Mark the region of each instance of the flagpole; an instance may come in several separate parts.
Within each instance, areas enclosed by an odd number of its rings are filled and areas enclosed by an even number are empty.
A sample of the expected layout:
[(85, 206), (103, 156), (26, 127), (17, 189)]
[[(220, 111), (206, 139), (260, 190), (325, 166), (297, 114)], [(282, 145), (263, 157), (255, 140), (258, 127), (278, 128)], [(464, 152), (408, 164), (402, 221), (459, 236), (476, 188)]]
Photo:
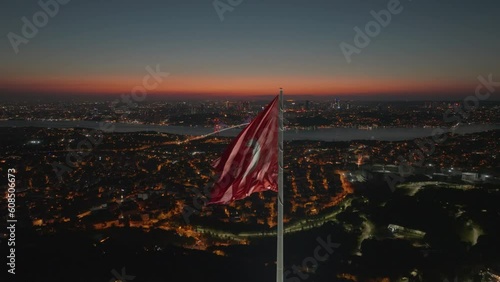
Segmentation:
[(279, 145), (278, 160), (279, 169), (278, 174), (278, 194), (277, 203), (278, 207), (277, 244), (277, 282), (284, 282), (284, 270), (283, 247), (283, 202), (284, 198), (283, 179), (283, 169), (284, 165), (283, 158), (283, 140), (284, 128), (283, 115), (284, 111), (283, 90), (284, 89), (280, 88), (279, 101), (279, 126), (278, 141)]

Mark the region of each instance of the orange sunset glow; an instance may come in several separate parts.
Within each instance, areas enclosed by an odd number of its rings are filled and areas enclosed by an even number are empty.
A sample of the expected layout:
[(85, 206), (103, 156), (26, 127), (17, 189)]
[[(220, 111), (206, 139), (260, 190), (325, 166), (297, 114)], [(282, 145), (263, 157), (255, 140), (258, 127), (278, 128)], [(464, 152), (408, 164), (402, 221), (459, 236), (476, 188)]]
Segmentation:
[[(430, 94), (434, 92), (442, 92), (446, 93), (463, 92), (472, 89), (473, 84), (466, 82), (444, 82), (440, 80), (434, 80), (421, 81), (414, 79), (408, 79), (392, 80), (388, 78), (321, 77), (264, 77), (252, 76), (246, 77), (224, 76), (192, 76), (171, 74), (147, 94), (218, 94), (235, 96), (244, 95), (266, 95), (275, 92), (278, 86), (286, 87), (289, 95), (311, 94), (318, 95), (346, 94), (353, 93), (365, 95), (380, 93), (415, 93)], [(136, 86), (141, 86), (144, 77), (139, 76), (75, 77), (41, 77), (31, 78), (25, 77), (1, 82), (3, 88), (15, 92), (29, 92), (36, 91), (42, 93), (59, 93), (68, 94), (77, 93), (100, 94), (128, 93)], [(156, 84), (151, 78), (150, 83)]]

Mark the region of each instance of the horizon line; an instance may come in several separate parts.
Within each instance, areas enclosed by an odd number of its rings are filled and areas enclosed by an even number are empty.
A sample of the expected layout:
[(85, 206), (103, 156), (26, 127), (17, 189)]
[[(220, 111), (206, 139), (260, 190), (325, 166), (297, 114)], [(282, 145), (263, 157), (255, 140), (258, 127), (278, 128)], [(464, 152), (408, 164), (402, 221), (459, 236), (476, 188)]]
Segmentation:
[[(322, 100), (340, 98), (349, 100), (382, 101), (452, 101), (461, 100), (474, 94), (469, 92), (441, 93), (421, 93), (417, 92), (409, 93), (390, 93), (385, 92), (365, 93), (352, 93), (312, 94), (287, 94), (286, 88), (283, 88), (285, 96), (297, 99), (305, 99)], [(274, 97), (279, 94), (280, 88), (276, 88), (276, 93), (262, 94), (239, 94), (203, 93), (157, 93), (159, 92), (148, 93), (145, 97), (147, 101), (149, 99), (156, 100), (160, 99), (165, 100), (197, 100), (218, 99), (235, 100), (258, 99), (266, 99)], [(0, 99), (5, 100), (11, 100), (27, 98), (42, 99), (51, 99), (55, 98), (60, 99), (81, 99), (83, 98), (102, 99), (113, 98), (127, 93), (72, 93), (54, 92), (50, 93), (40, 92), (10, 91), (4, 89), (0, 89)], [(500, 97), (490, 96), (488, 101), (500, 101)]]

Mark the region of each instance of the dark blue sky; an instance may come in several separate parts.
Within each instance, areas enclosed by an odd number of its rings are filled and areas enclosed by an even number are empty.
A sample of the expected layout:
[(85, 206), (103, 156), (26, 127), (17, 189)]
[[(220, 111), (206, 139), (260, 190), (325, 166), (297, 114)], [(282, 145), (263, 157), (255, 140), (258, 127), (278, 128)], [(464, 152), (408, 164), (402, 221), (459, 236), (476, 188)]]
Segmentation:
[(323, 0), (245, 0), (232, 11), (224, 13), (224, 21), (220, 20), (211, 0), (147, 1), (116, 0), (112, 1), (72, 0), (60, 8), (27, 44), (19, 44), (17, 55), (7, 35), (11, 32), (21, 36), (22, 17), (32, 18), (41, 8), (36, 1), (7, 1), (2, 8), (0, 20), (3, 39), (0, 44), (1, 72), (0, 86), (3, 91), (86, 93), (105, 93), (125, 91), (140, 82), (145, 73), (145, 67), (158, 65), (172, 75), (154, 91), (160, 93), (211, 94), (271, 94), (278, 87), (284, 87), (292, 94), (356, 94), (429, 95), (474, 92), (478, 75), (500, 77), (500, 0), (440, 0), (401, 0), (402, 13), (392, 16), (391, 22), (358, 54), (353, 55), (349, 64), (338, 46), (343, 42), (354, 45), (355, 26), (362, 28), (373, 18), (369, 11), (387, 9), (388, 0)]

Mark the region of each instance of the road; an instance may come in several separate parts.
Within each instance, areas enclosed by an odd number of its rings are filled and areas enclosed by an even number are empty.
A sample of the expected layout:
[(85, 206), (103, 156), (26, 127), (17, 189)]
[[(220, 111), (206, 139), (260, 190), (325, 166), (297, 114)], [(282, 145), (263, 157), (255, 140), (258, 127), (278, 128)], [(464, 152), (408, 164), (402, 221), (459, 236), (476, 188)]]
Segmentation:
[[(336, 216), (346, 208), (351, 205), (352, 199), (347, 197), (349, 195), (353, 193), (353, 189), (352, 184), (348, 182), (344, 171), (336, 171), (336, 173), (340, 175), (340, 179), (342, 184), (342, 192), (334, 198), (336, 209), (326, 214), (297, 220), (285, 225), (284, 232), (286, 234), (309, 230), (322, 226), (325, 222), (335, 221)], [(195, 226), (194, 228), (198, 233), (205, 234), (210, 233), (215, 236), (239, 241), (254, 238), (276, 236), (276, 230), (270, 231), (262, 231), (244, 232), (236, 234), (231, 232), (213, 229), (201, 226)]]

